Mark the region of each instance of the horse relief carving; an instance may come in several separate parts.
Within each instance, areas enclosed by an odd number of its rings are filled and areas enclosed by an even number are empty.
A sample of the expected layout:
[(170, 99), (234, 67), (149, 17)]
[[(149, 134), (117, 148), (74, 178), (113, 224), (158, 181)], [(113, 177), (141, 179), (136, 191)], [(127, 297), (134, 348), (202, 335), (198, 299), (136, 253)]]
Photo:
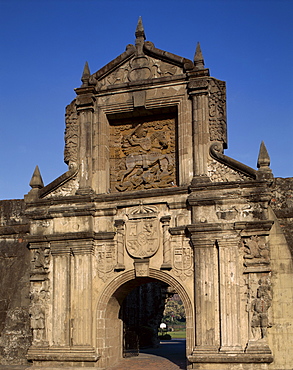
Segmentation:
[(112, 138), (111, 159), (111, 191), (120, 191), (118, 192), (155, 188), (160, 188), (174, 186), (175, 180), (175, 166), (174, 162), (175, 154), (175, 138), (174, 131), (175, 119), (168, 119), (166, 120), (147, 122), (143, 122), (136, 125), (127, 125), (123, 127), (116, 126), (112, 128)]

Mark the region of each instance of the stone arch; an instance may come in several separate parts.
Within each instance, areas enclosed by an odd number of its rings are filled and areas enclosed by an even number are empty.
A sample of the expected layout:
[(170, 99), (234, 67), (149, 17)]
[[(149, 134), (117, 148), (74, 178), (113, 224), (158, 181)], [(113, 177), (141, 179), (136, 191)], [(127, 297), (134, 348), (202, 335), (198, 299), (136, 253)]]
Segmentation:
[(102, 293), (98, 301), (96, 310), (97, 316), (97, 346), (98, 352), (101, 357), (98, 364), (102, 367), (106, 367), (111, 365), (122, 357), (122, 321), (118, 316), (121, 305), (124, 299), (130, 291), (141, 284), (156, 281), (160, 281), (166, 283), (176, 290), (182, 301), (185, 309), (186, 317), (186, 353), (191, 354), (194, 342), (194, 319), (192, 301), (186, 290), (179, 281), (169, 274), (162, 271), (150, 268), (148, 277), (135, 277), (134, 270), (127, 271), (114, 279), (108, 284)]

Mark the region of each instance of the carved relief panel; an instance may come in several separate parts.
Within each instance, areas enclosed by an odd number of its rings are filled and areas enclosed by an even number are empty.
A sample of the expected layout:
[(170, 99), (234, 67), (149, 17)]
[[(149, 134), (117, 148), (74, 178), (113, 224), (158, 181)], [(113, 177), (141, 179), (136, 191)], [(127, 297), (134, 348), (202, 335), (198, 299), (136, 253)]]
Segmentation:
[(248, 238), (243, 238), (241, 241), (241, 249), (243, 253), (243, 257), (244, 261), (243, 264), (248, 268), (253, 268), (261, 271), (264, 266), (267, 267), (270, 263), (270, 253), (268, 244), (267, 244), (264, 236), (254, 235)]
[(151, 79), (170, 76), (179, 75), (183, 73), (182, 68), (172, 64), (156, 59), (146, 55), (139, 55), (141, 56), (136, 56), (122, 65), (104, 78), (98, 81), (96, 81), (94, 76), (91, 77), (91, 83), (96, 83), (98, 89), (102, 89), (104, 86), (121, 84), (135, 81), (140, 80)]
[(210, 141), (219, 141), (225, 144), (227, 143), (226, 122), (226, 91), (225, 82), (215, 79), (211, 79), (209, 85), (209, 121)]
[(64, 160), (66, 164), (72, 163), (76, 163), (78, 154), (77, 155), (78, 149), (78, 138), (79, 134), (78, 129), (77, 114), (75, 106), (75, 99), (71, 104), (66, 107), (66, 120), (65, 139)]
[(111, 170), (110, 175), (110, 186), (112, 192), (120, 192), (137, 190), (155, 188), (162, 188), (174, 186), (176, 182), (176, 177), (175, 154), (176, 149), (175, 130), (175, 118), (166, 118), (164, 119), (148, 119), (136, 121), (131, 120), (124, 123), (116, 122), (110, 125), (110, 166)]
[(268, 329), (271, 325), (270, 320), (270, 309), (272, 298), (272, 291), (270, 265), (270, 251), (269, 246), (264, 235), (250, 235), (252, 236), (242, 238), (240, 244), (240, 249), (242, 253), (243, 261), (243, 270), (245, 277), (247, 292), (247, 308), (248, 340), (246, 348), (246, 352), (254, 353), (256, 351), (261, 351), (270, 354), (271, 352), (267, 342), (267, 333)]

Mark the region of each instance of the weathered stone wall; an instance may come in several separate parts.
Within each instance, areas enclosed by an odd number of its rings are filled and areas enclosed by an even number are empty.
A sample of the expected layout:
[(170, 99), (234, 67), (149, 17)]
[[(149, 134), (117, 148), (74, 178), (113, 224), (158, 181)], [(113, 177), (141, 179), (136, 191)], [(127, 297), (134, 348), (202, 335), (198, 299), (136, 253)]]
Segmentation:
[(289, 178), (276, 178), (274, 182), (273, 197), (271, 202), (271, 206), (275, 213), (279, 221), (280, 226), (284, 233), (292, 255), (293, 257), (293, 177)]
[(293, 363), (291, 349), (293, 345), (293, 313), (292, 309), (293, 293), (293, 260), (292, 262), (293, 249), (293, 178), (276, 178), (272, 189), (273, 195), (271, 202), (271, 207), (274, 213), (270, 211), (271, 217), (274, 221), (270, 236), (272, 276), (272, 285), (273, 297), (271, 311), (271, 315), (269, 319), (272, 325), (269, 329), (269, 343), (273, 353), (274, 358), (274, 362), (270, 365), (269, 370), (292, 369)]
[(24, 200), (4, 200), (0, 202), (0, 309), (0, 364), (26, 363), (25, 355), (31, 342), (31, 335), (29, 315), (29, 270), (30, 264), (29, 251), (26, 246), (25, 235), (29, 232), (29, 227), (26, 219), (24, 215)]

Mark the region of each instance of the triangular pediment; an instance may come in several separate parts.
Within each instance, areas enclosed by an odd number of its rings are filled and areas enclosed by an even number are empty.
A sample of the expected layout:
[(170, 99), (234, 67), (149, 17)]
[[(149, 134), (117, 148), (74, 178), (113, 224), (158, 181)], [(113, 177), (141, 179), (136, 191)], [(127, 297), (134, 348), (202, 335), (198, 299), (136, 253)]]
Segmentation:
[(183, 76), (186, 70), (191, 70), (194, 66), (192, 61), (168, 52), (155, 48), (152, 42), (147, 41), (143, 43), (143, 45), (140, 52), (138, 47), (133, 45), (128, 45), (125, 52), (120, 55), (102, 68), (90, 76), (89, 81), (90, 85), (95, 85), (98, 90), (114, 85), (134, 83), (138, 81), (146, 80), (150, 80), (175, 76)]

